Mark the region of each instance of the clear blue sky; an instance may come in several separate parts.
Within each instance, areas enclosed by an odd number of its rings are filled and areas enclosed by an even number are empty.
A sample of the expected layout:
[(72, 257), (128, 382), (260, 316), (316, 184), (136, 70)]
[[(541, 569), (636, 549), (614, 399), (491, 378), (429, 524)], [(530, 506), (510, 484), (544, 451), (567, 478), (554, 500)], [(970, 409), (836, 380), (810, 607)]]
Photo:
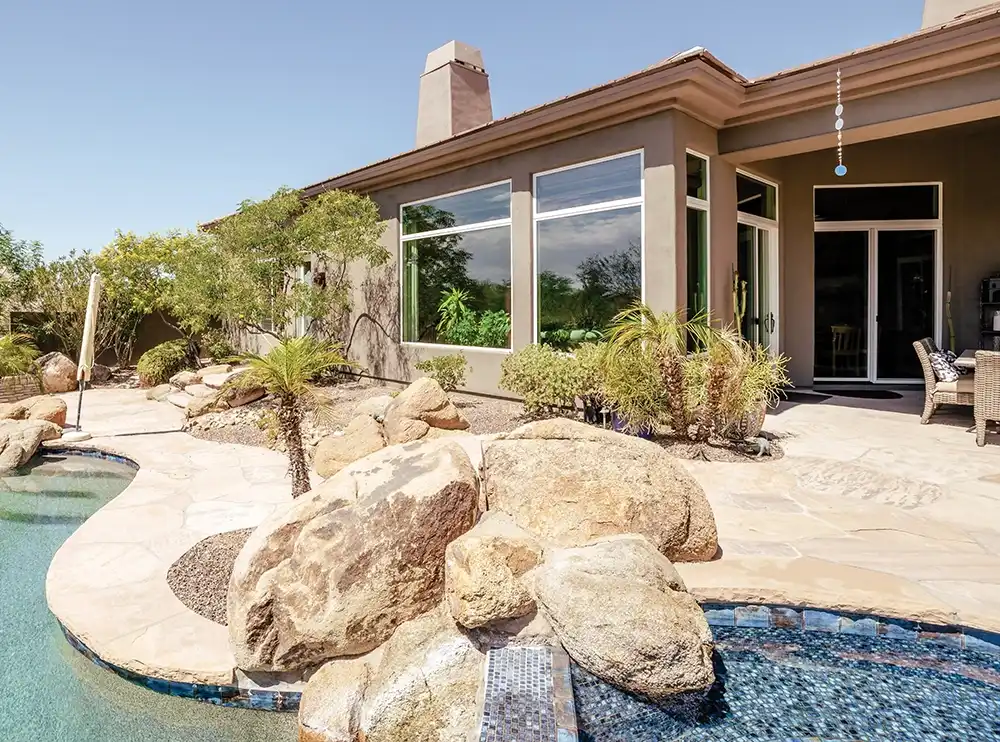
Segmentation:
[(20, 237), (42, 240), (50, 257), (76, 249), (100, 249), (118, 229), (142, 232), (188, 227), (230, 211), (241, 199), (264, 197), (281, 185), (302, 186), (413, 147), (418, 79), (427, 52), (454, 38), (481, 48), (491, 80), (494, 114), (498, 117), (607, 81), (699, 44), (747, 76), (760, 75), (911, 32), (919, 27), (923, 0), (692, 0), (505, 0), (501, 2), (418, 0), (361, 3), (342, 0), (234, 1), (0, 0), (0, 222)]

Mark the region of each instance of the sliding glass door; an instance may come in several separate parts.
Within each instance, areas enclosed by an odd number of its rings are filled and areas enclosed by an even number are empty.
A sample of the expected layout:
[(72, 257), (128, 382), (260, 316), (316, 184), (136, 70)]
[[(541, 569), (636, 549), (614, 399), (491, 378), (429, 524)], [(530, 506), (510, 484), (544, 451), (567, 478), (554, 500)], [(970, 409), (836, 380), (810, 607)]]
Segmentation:
[(916, 340), (934, 336), (935, 278), (936, 231), (932, 230), (877, 230), (876, 262), (877, 278), (876, 290), (877, 302), (876, 320), (878, 331), (875, 376), (877, 380), (907, 380), (921, 377), (921, 367), (911, 344)]
[(869, 230), (857, 231), (817, 232), (815, 236), (815, 262), (814, 311), (815, 325), (814, 348), (814, 377), (818, 380), (868, 380), (869, 322)]
[(741, 335), (750, 342), (776, 351), (777, 329), (776, 283), (775, 279), (777, 262), (775, 229), (740, 221), (737, 230), (737, 305), (745, 309), (740, 325)]

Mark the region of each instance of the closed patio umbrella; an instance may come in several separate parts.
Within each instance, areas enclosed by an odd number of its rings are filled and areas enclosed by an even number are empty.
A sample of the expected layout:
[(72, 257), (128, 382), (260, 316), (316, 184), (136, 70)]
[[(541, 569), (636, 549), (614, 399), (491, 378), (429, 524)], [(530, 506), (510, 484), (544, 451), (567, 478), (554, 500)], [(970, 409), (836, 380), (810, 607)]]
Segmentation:
[(86, 384), (90, 381), (94, 364), (95, 342), (95, 335), (101, 283), (99, 274), (95, 272), (91, 276), (82, 342), (79, 357), (77, 375), (79, 391), (76, 433), (64, 437), (64, 439), (85, 440), (91, 435), (81, 432), (81, 418), (83, 395)]

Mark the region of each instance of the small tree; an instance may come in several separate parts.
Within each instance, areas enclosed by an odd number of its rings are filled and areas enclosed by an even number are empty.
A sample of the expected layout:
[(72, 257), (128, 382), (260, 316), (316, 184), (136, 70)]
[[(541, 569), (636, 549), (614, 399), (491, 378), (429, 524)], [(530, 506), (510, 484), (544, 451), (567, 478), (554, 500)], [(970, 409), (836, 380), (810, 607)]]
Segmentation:
[(0, 319), (4, 318), (13, 310), (26, 308), (34, 297), (34, 284), (32, 278), (34, 272), (42, 263), (42, 248), (41, 243), (15, 239), (12, 233), (0, 224)]
[[(299, 192), (283, 188), (264, 201), (243, 201), (236, 213), (215, 225), (212, 230), (217, 242), (220, 277), (220, 295), (216, 308), (222, 318), (238, 327), (283, 339), (298, 317), (307, 317), (328, 336), (339, 332), (350, 309), (351, 280), (348, 270), (351, 263), (361, 260), (372, 266), (383, 265), (390, 254), (379, 242), (385, 228), (376, 205), (369, 197), (342, 191), (330, 191), (304, 201)], [(325, 285), (300, 282), (297, 274), (302, 267), (317, 264), (325, 271)]]
[(337, 368), (351, 365), (341, 354), (339, 346), (328, 344), (310, 337), (284, 338), (265, 355), (250, 355), (245, 358), (251, 367), (249, 371), (236, 377), (231, 381), (250, 385), (259, 384), (275, 397), (278, 403), (277, 410), (278, 434), (285, 445), (289, 460), (289, 469), (292, 479), (292, 493), (295, 498), (311, 489), (301, 429), (304, 412), (308, 409), (322, 409), (330, 400), (311, 384), (315, 379)]
[[(40, 330), (57, 339), (63, 352), (76, 359), (82, 342), (91, 275), (97, 268), (94, 256), (88, 252), (77, 253), (72, 250), (67, 256), (42, 265), (33, 270), (31, 277), (34, 300), (33, 307), (45, 317)], [(95, 358), (111, 348), (121, 360), (127, 359), (131, 354), (140, 322), (144, 315), (132, 302), (127, 291), (117, 290), (112, 282), (101, 294), (98, 317), (95, 327)]]

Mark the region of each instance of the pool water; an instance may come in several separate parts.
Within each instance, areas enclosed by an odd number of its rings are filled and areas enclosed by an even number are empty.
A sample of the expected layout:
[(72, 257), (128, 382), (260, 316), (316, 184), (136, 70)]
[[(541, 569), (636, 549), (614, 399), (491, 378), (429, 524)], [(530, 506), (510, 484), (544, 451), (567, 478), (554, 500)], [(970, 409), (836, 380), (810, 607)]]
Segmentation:
[(5, 742), (36, 742), (40, 740), (64, 740), (68, 742), (278, 742), (295, 739), (296, 715), (227, 708), (158, 694), (99, 668), (68, 645), (46, 604), (44, 589), (46, 572), (54, 552), (87, 517), (128, 486), (135, 472), (124, 464), (83, 456), (45, 456), (13, 475), (0, 478), (0, 741)]
[(657, 706), (613, 688), (574, 665), (572, 672), (581, 742), (731, 742), (810, 739), (875, 742), (997, 742), (1000, 738), (1000, 656), (931, 644), (856, 635), (791, 630), (712, 627), (717, 642), (716, 663), (717, 682), (707, 695), (691, 696)]

